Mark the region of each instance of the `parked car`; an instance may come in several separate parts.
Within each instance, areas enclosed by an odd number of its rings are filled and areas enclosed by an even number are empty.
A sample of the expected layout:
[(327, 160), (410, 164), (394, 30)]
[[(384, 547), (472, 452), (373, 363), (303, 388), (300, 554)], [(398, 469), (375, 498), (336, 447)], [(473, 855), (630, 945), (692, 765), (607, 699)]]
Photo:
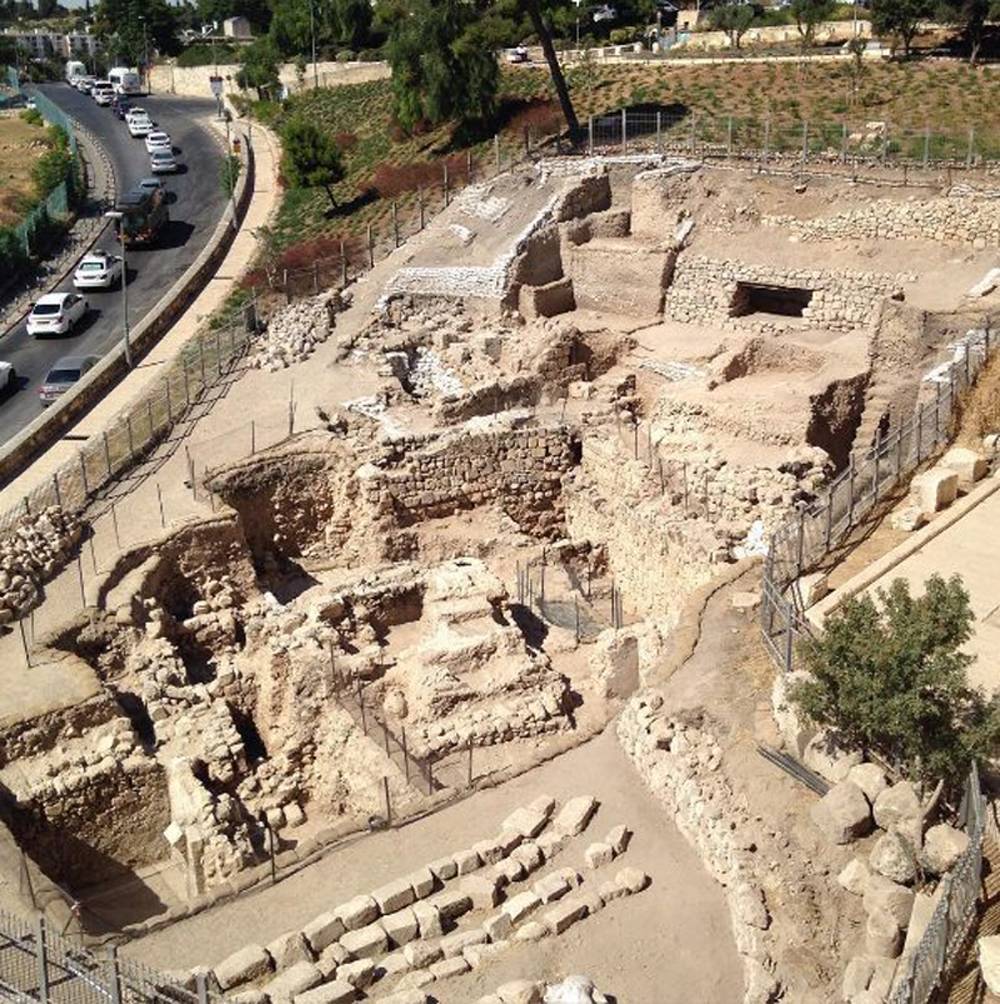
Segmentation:
[(156, 177), (147, 177), (140, 180), (134, 187), (143, 191), (150, 192), (162, 191), (166, 195), (166, 186), (163, 179)]
[(145, 138), (146, 151), (151, 154), (155, 151), (161, 151), (172, 152), (173, 148), (172, 142), (169, 134), (161, 130), (152, 130)]
[(167, 150), (154, 150), (150, 156), (150, 169), (155, 174), (174, 173), (177, 169), (177, 162), (173, 153)]
[(84, 256), (74, 274), (73, 283), (76, 288), (81, 289), (89, 288), (108, 289), (122, 280), (124, 272), (122, 258), (103, 250), (97, 250)]
[(524, 63), (528, 61), (528, 51), (526, 47), (522, 46), (518, 46), (507, 51), (507, 61), (512, 64), (520, 63)]
[(131, 136), (135, 138), (147, 136), (155, 128), (146, 110), (139, 108), (132, 108), (125, 118), (126, 125)]
[(74, 293), (60, 292), (43, 295), (33, 306), (27, 318), (27, 333), (33, 336), (45, 334), (67, 334), (85, 317), (89, 309), (88, 301), (82, 296)]
[(0, 394), (5, 396), (11, 394), (17, 389), (18, 383), (16, 371), (13, 365), (4, 361), (0, 361)]
[(39, 391), (40, 400), (43, 407), (48, 406), (64, 394), (100, 361), (100, 357), (91, 355), (66, 357), (59, 359), (48, 372)]

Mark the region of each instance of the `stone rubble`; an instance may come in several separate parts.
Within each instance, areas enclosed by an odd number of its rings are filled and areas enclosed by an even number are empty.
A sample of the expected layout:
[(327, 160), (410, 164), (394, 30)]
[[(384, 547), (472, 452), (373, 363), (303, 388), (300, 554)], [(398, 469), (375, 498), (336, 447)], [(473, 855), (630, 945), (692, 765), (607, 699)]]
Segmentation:
[(289, 367), (310, 357), (318, 345), (326, 341), (333, 332), (335, 315), (345, 308), (344, 300), (338, 289), (330, 289), (315, 296), (294, 302), (274, 312), (269, 319), (266, 331), (255, 343), (249, 362), (251, 366), (273, 372)]

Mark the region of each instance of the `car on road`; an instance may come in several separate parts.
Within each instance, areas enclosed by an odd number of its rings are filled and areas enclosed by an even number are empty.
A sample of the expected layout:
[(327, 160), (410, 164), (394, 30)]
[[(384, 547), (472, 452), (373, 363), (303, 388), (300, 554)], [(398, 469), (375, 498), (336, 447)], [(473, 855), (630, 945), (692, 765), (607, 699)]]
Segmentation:
[(0, 394), (5, 396), (14, 392), (18, 386), (18, 382), (16, 370), (12, 364), (4, 361), (0, 361)]
[(130, 135), (135, 138), (144, 137), (154, 130), (154, 125), (145, 109), (138, 108), (132, 108), (126, 116), (125, 121)]
[(75, 271), (73, 279), (74, 286), (78, 289), (108, 289), (121, 281), (124, 273), (122, 258), (103, 250), (98, 250), (86, 254)]
[(104, 80), (98, 80), (93, 83), (90, 92), (92, 97), (98, 105), (105, 106), (110, 106), (114, 95), (114, 89), (110, 81)]
[(170, 136), (165, 132), (161, 130), (152, 130), (145, 138), (145, 145), (148, 153), (152, 154), (155, 151), (163, 151), (172, 152), (173, 146)]
[(89, 309), (88, 301), (81, 295), (65, 292), (45, 294), (33, 305), (26, 324), (28, 334), (34, 336), (46, 334), (67, 334), (85, 317)]
[(64, 394), (100, 361), (100, 357), (95, 355), (88, 356), (72, 356), (59, 359), (48, 372), (39, 390), (40, 401), (43, 407), (48, 406)]
[(85, 75), (76, 78), (73, 82), (73, 86), (80, 92), (89, 95), (91, 86), (95, 83), (96, 79), (94, 76)]
[(166, 186), (164, 180), (158, 177), (147, 177), (140, 180), (134, 187), (139, 190), (152, 193), (159, 192), (166, 194)]
[(111, 110), (120, 120), (124, 120), (133, 107), (129, 99), (120, 95), (117, 95), (112, 99)]
[(174, 173), (177, 169), (177, 162), (173, 152), (166, 150), (154, 150), (150, 155), (150, 169), (155, 174)]

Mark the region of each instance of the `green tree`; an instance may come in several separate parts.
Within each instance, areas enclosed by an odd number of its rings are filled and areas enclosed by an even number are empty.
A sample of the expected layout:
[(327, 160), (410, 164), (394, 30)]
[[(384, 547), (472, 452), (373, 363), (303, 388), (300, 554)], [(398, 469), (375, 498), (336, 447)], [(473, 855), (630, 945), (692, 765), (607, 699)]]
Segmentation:
[(969, 48), (971, 64), (977, 63), (982, 45), (987, 21), (1000, 19), (1000, 0), (942, 0), (939, 10), (942, 20), (953, 24), (959, 28)]
[(822, 636), (804, 642), (802, 649), (809, 677), (791, 688), (791, 699), (813, 722), (831, 729), (849, 745), (873, 751), (909, 775), (933, 783), (942, 778), (954, 784), (968, 768), (971, 760), (993, 756), (1000, 741), (1000, 697), (987, 701), (979, 690), (969, 685), (965, 671), (974, 659), (960, 650), (970, 637), (973, 618), (968, 593), (957, 575), (948, 581), (936, 575), (926, 581), (924, 595), (914, 598), (905, 580), (895, 579), (887, 591), (879, 591), (877, 602), (869, 596), (848, 599), (826, 621)]
[(823, 22), (830, 19), (836, 9), (836, 0), (792, 0), (790, 10), (795, 20), (798, 31), (802, 41), (803, 48), (807, 48), (813, 45), (817, 26)]
[(137, 65), (143, 62), (148, 50), (151, 59), (155, 52), (170, 56), (179, 51), (177, 9), (163, 0), (101, 0), (95, 11), (95, 33), (104, 40), (112, 57), (129, 65)]
[(894, 40), (894, 44), (902, 44), (904, 55), (908, 57), (921, 21), (931, 18), (935, 12), (934, 0), (872, 0), (871, 17), (873, 32), (880, 37), (887, 36)]
[(282, 131), (282, 148), (281, 173), (286, 180), (293, 188), (324, 188), (334, 208), (338, 205), (332, 188), (344, 178), (344, 172), (339, 148), (328, 134), (310, 121), (298, 117), (292, 119)]
[(197, 0), (197, 15), (199, 24), (217, 22), (221, 26), (225, 19), (236, 16), (243, 16), (249, 21), (256, 33), (266, 32), (271, 22), (272, 12), (267, 0)]
[(714, 8), (711, 14), (710, 23), (713, 28), (725, 32), (729, 39), (731, 47), (738, 49), (741, 47), (741, 41), (747, 30), (751, 27), (754, 17), (753, 7), (746, 4), (728, 3), (721, 6)]
[(439, 123), (452, 119), (467, 121), (486, 121), (494, 115), (499, 81), (499, 68), (495, 54), (485, 42), (480, 21), (474, 7), (463, 0), (412, 0), (397, 8), (386, 49), (392, 72), (392, 86), (395, 114), (402, 125), (409, 129), (422, 121)]
[(252, 88), (256, 90), (258, 99), (262, 100), (280, 86), (279, 73), (280, 54), (270, 37), (262, 37), (242, 49), (240, 67), (236, 77), (237, 85), (242, 89)]

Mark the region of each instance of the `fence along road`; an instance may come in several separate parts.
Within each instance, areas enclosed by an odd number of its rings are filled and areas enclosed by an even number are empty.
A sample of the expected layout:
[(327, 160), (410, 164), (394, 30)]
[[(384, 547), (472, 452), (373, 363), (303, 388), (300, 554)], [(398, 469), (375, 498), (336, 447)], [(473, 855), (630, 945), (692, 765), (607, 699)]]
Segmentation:
[[(219, 179), (222, 149), (212, 130), (198, 121), (214, 111), (214, 101), (155, 97), (141, 102), (171, 135), (188, 170), (167, 177), (167, 186), (175, 197), (170, 206), (171, 222), (161, 246), (151, 249), (130, 249), (128, 256), (130, 279), (128, 291), (130, 326), (134, 327), (204, 249), (228, 203)], [(36, 418), (41, 410), (36, 391), (53, 363), (64, 355), (104, 355), (123, 338), (122, 294), (119, 289), (85, 292), (92, 309), (91, 318), (67, 337), (38, 339), (29, 337), (23, 323), (0, 341), (0, 359), (13, 364), (20, 378), (20, 388), (11, 398), (0, 403), (0, 445)], [(118, 182), (123, 187), (149, 174), (149, 159), (142, 140), (133, 138), (109, 110), (64, 84), (39, 85), (37, 91), (98, 137), (113, 161)], [(108, 231), (98, 245), (114, 251), (116, 242)], [(58, 290), (73, 290), (71, 277), (59, 285)]]

